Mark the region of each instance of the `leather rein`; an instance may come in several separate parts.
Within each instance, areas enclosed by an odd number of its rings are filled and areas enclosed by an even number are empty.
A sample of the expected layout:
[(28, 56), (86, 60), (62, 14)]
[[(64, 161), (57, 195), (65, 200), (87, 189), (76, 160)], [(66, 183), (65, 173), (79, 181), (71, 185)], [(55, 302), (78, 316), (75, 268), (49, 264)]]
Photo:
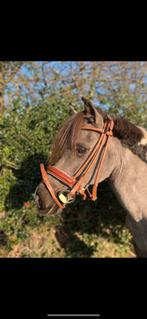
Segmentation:
[(48, 190), (54, 201), (61, 209), (65, 209), (65, 202), (60, 200), (60, 197), (57, 197), (53, 188), (49, 180), (49, 176), (51, 176), (62, 182), (71, 189), (68, 194), (74, 196), (78, 193), (82, 194), (84, 201), (87, 196), (85, 192), (87, 189), (82, 186), (85, 177), (90, 170), (96, 165), (94, 172), (95, 176), (94, 182), (92, 190), (92, 193), (89, 192), (90, 199), (94, 201), (97, 199), (97, 189), (99, 182), (99, 177), (101, 169), (105, 159), (108, 148), (110, 138), (113, 134), (114, 121), (108, 115), (107, 118), (102, 129), (95, 127), (91, 125), (86, 125), (81, 128), (83, 130), (88, 130), (100, 133), (100, 136), (88, 157), (78, 170), (73, 176), (70, 176), (61, 170), (54, 166), (48, 165), (46, 171), (43, 164), (40, 164), (40, 168), (42, 176), (42, 180)]

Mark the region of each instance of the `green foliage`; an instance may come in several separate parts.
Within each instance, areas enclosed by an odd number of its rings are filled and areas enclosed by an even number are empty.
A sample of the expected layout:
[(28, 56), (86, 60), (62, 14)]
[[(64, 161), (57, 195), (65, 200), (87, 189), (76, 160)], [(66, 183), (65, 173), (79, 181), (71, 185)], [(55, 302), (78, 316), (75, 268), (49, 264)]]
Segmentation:
[(47, 101), (45, 100), (35, 107), (23, 108), (19, 103), (19, 99), (10, 112), (6, 112), (0, 121), (0, 139), (1, 143), (0, 156), (1, 169), (0, 174), (0, 190), (1, 194), (0, 203), (0, 210), (13, 208), (10, 201), (6, 199), (9, 193), (10, 196), (11, 189), (14, 188), (11, 194), (10, 199), (13, 197), (13, 205), (14, 203), (14, 196), (20, 208), (20, 199), (22, 204), (22, 200), (26, 201), (31, 198), (29, 195), (38, 183), (40, 177), (39, 170), (39, 165), (41, 161), (46, 161), (48, 156), (53, 137), (61, 124), (68, 115), (69, 117), (69, 105), (63, 100), (51, 100)]
[[(49, 99), (41, 99), (36, 106), (23, 107), (19, 99), (15, 101), (11, 109), (8, 108), (0, 119), (0, 195), (0, 255), (8, 256), (17, 255), (23, 257), (87, 257), (128, 256), (132, 254), (132, 248), (130, 240), (130, 235), (124, 226), (125, 212), (120, 206), (109, 188), (108, 183), (103, 183), (100, 187), (98, 201), (95, 203), (89, 201), (83, 202), (80, 198), (63, 212), (62, 216), (39, 218), (35, 210), (33, 200), (33, 195), (36, 187), (40, 180), (40, 176), (39, 163), (46, 162), (54, 136), (65, 119), (70, 116), (69, 99), (63, 98), (60, 94)], [(143, 104), (141, 113), (137, 108), (129, 109), (125, 112), (125, 108), (120, 108), (110, 103), (109, 106), (111, 114), (118, 114), (123, 111), (128, 118), (141, 125), (146, 122), (145, 107)], [(77, 104), (76, 109), (79, 110), (81, 106)], [(53, 236), (52, 230), (56, 231)], [(18, 246), (20, 250), (16, 253)]]
[(98, 193), (98, 201), (94, 203), (87, 200), (83, 201), (79, 198), (63, 212), (62, 216), (38, 218), (34, 205), (33, 195), (36, 187), (40, 180), (39, 163), (46, 162), (54, 136), (63, 122), (70, 114), (69, 105), (71, 101), (78, 112), (81, 108), (80, 99), (82, 95), (89, 96), (95, 104), (109, 111), (110, 114), (124, 116), (136, 124), (141, 125), (147, 128), (147, 103), (146, 98), (147, 94), (146, 76), (147, 62), (111, 62), (104, 61), (94, 62), (84, 61), (67, 62), (27, 61), (0, 61), (0, 109), (5, 111), (0, 117), (0, 256), (37, 257), (123, 257), (133, 255), (131, 243), (131, 237), (124, 225), (125, 212), (119, 204), (106, 182), (101, 184)]

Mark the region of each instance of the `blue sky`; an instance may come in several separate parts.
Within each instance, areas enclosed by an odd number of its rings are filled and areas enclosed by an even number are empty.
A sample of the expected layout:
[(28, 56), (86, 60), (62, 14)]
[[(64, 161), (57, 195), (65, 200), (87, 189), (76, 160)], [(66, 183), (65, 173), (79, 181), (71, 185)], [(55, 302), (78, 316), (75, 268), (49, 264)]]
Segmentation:
[[(77, 63), (79, 62), (72, 61), (68, 61), (64, 62), (60, 61), (35, 61), (36, 65), (38, 65), (40, 68), (43, 62), (46, 68), (48, 64), (53, 68), (59, 73), (63, 75), (65, 78), (65, 82), (66, 80), (66, 75), (67, 75), (70, 68), (72, 67), (73, 70), (76, 69)], [(95, 88), (96, 97), (93, 101), (96, 105), (100, 105), (100, 103), (98, 99), (98, 94), (102, 94), (104, 95), (107, 93), (105, 88), (104, 88), (102, 83), (99, 83), (99, 88)], [(30, 78), (33, 78), (33, 69), (31, 72), (31, 69), (25, 66), (22, 66), (20, 72), (24, 75), (27, 80), (28, 78), (28, 84)], [(34, 88), (36, 92), (40, 90), (42, 88), (43, 84), (44, 83), (40, 81), (40, 82), (33, 84), (30, 81), (30, 86), (31, 88), (34, 84)], [(27, 95), (27, 90), (23, 85), (22, 88), (20, 90), (20, 94), (24, 96), (25, 98)], [(9, 83), (7, 87), (7, 89), (14, 93), (15, 93), (15, 89), (11, 83)], [(135, 85), (136, 84), (132, 83), (130, 85), (130, 90), (133, 92)], [(112, 64), (112, 68), (114, 69), (117, 67), (117, 63), (116, 65), (115, 62)], [(5, 100), (8, 104), (8, 98), (6, 93), (5, 96)], [(147, 75), (145, 75), (145, 83), (147, 83)], [(108, 107), (108, 105), (103, 105), (103, 107), (107, 109)], [(85, 75), (84, 74), (84, 72), (79, 75), (81, 76)], [(131, 62), (129, 62), (130, 67), (131, 69)], [(87, 73), (88, 71), (88, 67), (86, 71)], [(101, 61), (97, 62), (100, 63), (100, 62)], [(129, 69), (128, 72), (130, 72)], [(98, 84), (98, 79), (97, 82)], [(116, 84), (117, 86), (117, 81)]]

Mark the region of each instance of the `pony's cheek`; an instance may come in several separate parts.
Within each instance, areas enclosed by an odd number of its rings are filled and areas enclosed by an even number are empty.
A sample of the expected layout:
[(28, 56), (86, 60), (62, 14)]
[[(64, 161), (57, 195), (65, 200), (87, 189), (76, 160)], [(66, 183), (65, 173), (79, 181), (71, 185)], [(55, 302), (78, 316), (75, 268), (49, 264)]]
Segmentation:
[(62, 158), (55, 166), (59, 169), (62, 170), (62, 171), (70, 176), (73, 176), (76, 171), (77, 171), (80, 166), (81, 164), (82, 166), (83, 159), (78, 159), (77, 156), (71, 155), (71, 153), (67, 154), (66, 153), (66, 157), (65, 155), (63, 160)]

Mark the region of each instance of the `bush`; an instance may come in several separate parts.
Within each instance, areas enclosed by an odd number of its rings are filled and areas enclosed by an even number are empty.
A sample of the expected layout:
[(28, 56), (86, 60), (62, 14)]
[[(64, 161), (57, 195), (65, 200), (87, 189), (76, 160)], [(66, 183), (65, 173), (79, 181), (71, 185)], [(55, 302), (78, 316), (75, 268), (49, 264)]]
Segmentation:
[(53, 100), (48, 101), (44, 101), (35, 107), (30, 107), (27, 109), (21, 107), (18, 100), (10, 111), (7, 111), (4, 116), (0, 121), (0, 129), (1, 133), (0, 138), (1, 142), (0, 159), (1, 164), (0, 169), (0, 191), (1, 195), (0, 202), (0, 211), (13, 208), (12, 202), (19, 206), (24, 202), (31, 198), (32, 193), (38, 182), (40, 177), (39, 166), (40, 162), (45, 162), (48, 156), (52, 140), (64, 119), (69, 115), (69, 107), (66, 101)]
[[(14, 256), (31, 257), (35, 256), (42, 257), (58, 256), (65, 257), (86, 257), (123, 256), (131, 255), (130, 235), (124, 227), (125, 211), (120, 207), (106, 182), (100, 185), (100, 199), (95, 203), (87, 201), (83, 202), (79, 197), (76, 202), (65, 210), (62, 215), (62, 221), (59, 216), (53, 217), (38, 218), (33, 205), (33, 194), (37, 185), (41, 179), (39, 165), (42, 162), (46, 162), (54, 136), (63, 122), (70, 114), (69, 101), (59, 97), (53, 97), (48, 100), (42, 100), (34, 107), (24, 108), (18, 100), (8, 109), (0, 120), (0, 182), (0, 255), (9, 256)], [(139, 113), (140, 125), (145, 122), (145, 115)], [(118, 109), (110, 106), (111, 114), (118, 114)], [(128, 118), (132, 117), (134, 121), (137, 116), (137, 110), (133, 112), (133, 116), (128, 113)], [(50, 243), (50, 251), (44, 242)], [(51, 231), (56, 228), (56, 237)], [(42, 239), (41, 231), (47, 236)], [(78, 105), (77, 110), (82, 106)], [(56, 243), (60, 241), (60, 246)]]

